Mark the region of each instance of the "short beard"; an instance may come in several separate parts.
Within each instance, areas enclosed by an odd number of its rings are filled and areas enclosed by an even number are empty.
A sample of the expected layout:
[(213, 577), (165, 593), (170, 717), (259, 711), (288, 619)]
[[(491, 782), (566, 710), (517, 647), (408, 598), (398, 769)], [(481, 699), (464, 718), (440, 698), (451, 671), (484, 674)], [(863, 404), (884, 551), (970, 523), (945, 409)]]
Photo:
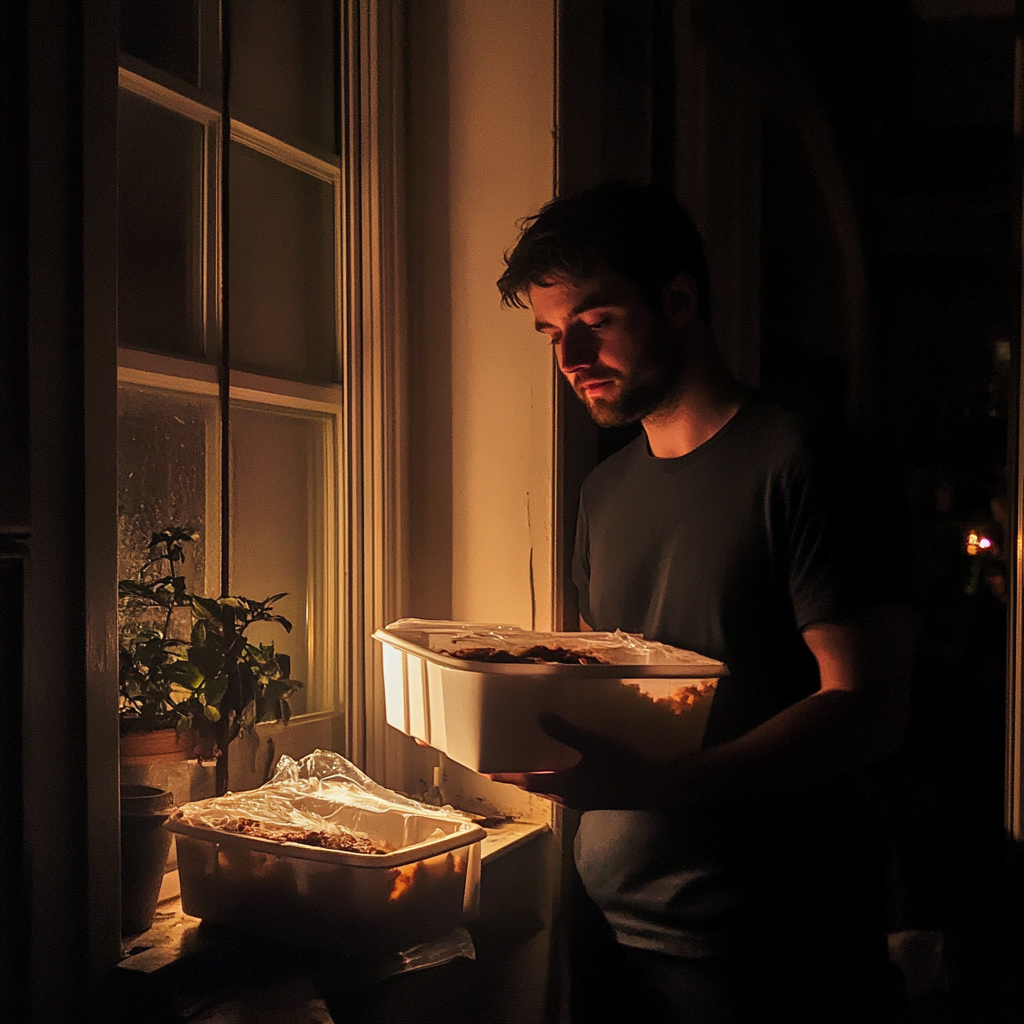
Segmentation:
[(582, 389), (575, 389), (575, 393), (586, 406), (590, 416), (600, 427), (615, 427), (638, 422), (662, 408), (670, 399), (679, 382), (682, 363), (682, 349), (675, 339), (669, 345), (656, 335), (644, 364), (636, 369), (629, 380), (617, 375), (622, 388), (620, 397), (613, 402), (597, 398), (589, 401)]

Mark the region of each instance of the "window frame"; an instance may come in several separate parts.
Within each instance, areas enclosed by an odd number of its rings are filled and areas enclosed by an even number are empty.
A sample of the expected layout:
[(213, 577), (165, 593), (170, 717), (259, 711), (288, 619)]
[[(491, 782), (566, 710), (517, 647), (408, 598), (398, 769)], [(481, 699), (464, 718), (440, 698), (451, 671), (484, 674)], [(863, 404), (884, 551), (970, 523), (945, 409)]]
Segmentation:
[[(333, 745), (380, 779), (387, 768), (380, 656), (369, 636), (375, 626), (394, 618), (404, 590), (404, 518), (402, 513), (404, 433), (404, 313), (401, 166), (402, 81), (402, 14), (379, 0), (341, 0), (340, 74), (341, 108), (339, 156), (333, 163), (232, 118), (230, 139), (334, 185), (335, 198), (337, 354), (340, 384), (318, 385), (231, 369), (229, 399), (334, 415), (333, 467), (337, 475), (334, 506), (329, 515), (334, 542), (327, 586), (335, 605), (327, 620), (339, 623), (328, 642), (337, 661), (335, 708), (294, 717), (288, 728), (309, 724), (321, 737), (323, 719), (331, 718)], [(118, 382), (213, 396), (217, 392), (220, 333), (221, 244), (220, 229), (222, 120), (206, 82), (199, 89), (119, 52), (118, 86), (205, 126), (203, 281), (204, 361), (121, 347), (117, 349)]]

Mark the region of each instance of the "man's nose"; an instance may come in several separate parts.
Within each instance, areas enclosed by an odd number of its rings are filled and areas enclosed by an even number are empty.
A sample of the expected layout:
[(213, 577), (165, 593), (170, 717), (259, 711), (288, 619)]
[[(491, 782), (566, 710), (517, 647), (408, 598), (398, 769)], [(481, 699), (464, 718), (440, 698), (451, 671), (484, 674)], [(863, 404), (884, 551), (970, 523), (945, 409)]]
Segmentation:
[(582, 324), (572, 324), (564, 330), (558, 349), (558, 360), (561, 371), (567, 374), (591, 366), (596, 361), (598, 353), (597, 340), (587, 326)]

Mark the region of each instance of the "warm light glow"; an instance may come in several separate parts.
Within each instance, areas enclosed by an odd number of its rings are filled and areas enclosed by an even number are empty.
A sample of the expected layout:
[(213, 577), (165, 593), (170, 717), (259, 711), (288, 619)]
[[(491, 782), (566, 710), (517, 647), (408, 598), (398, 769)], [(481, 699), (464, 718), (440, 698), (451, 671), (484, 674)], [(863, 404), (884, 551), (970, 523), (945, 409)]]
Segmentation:
[(989, 551), (993, 549), (993, 543), (991, 539), (975, 530), (971, 530), (968, 534), (966, 540), (966, 550), (968, 555), (973, 556)]
[(397, 868), (397, 874), (394, 879), (392, 889), (389, 895), (389, 901), (394, 901), (402, 897), (409, 889), (413, 883), (416, 872), (419, 867), (419, 863), (414, 863), (409, 865), (404, 865)]

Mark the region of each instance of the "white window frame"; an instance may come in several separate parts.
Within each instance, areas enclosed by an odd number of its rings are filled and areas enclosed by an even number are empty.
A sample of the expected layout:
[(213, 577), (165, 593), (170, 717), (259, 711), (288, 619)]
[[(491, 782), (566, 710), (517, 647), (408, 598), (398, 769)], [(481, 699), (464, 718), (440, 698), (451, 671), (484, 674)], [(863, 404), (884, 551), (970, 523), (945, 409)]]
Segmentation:
[[(361, 260), (341, 245), (357, 241), (343, 222), (346, 192), (362, 191), (359, 185), (343, 189), (342, 160), (325, 160), (233, 118), (230, 132), (231, 140), (331, 185), (334, 193), (336, 356), (344, 384), (318, 385), (235, 370), (230, 371), (230, 401), (329, 416), (324, 472), (330, 481), (324, 501), (324, 582), (321, 590), (328, 605), (317, 621), (322, 624), (321, 636), (309, 629), (309, 654), (319, 662), (322, 685), (311, 695), (315, 710), (294, 718), (290, 724), (301, 732), (306, 724), (322, 742), (324, 718), (351, 723), (355, 696), (364, 690), (361, 672), (364, 660), (360, 637), (367, 634), (361, 601), (352, 609), (352, 578), (377, 579), (377, 572), (359, 572), (355, 562), (366, 547), (362, 540), (364, 518), (352, 515), (352, 497), (364, 490), (352, 486), (351, 460), (364, 448), (364, 425), (358, 411), (362, 397), (346, 400), (346, 390), (353, 378), (353, 364), (362, 365), (362, 333), (346, 314), (346, 293), (367, 290), (363, 283), (351, 281), (351, 272), (361, 268)], [(167, 77), (157, 70), (148, 78), (149, 66), (123, 55), (118, 72), (118, 87), (204, 127), (202, 223), (203, 340), (208, 359), (220, 346), (219, 303), (215, 301), (221, 286), (220, 200), (222, 120), (220, 111), (186, 94), (196, 90), (172, 88), (156, 80)], [(218, 396), (218, 368), (216, 363), (118, 347), (118, 383), (156, 388), (167, 393)], [(343, 1), (343, 45), (357, 41), (361, 59), (369, 58), (363, 33), (368, 5)], [(359, 84), (367, 69), (361, 66), (344, 71), (341, 86), (347, 100), (361, 92)], [(342, 148), (361, 150), (360, 140), (346, 139)], [(206, 493), (219, 494), (219, 480), (211, 481)], [(219, 522), (219, 508), (211, 508), (208, 522)], [(361, 736), (364, 730), (350, 725), (346, 733)], [(357, 135), (366, 135), (365, 127), (356, 117)], [(330, 736), (336, 746), (341, 738), (336, 728)], [(211, 548), (220, 547), (219, 530)], [(373, 464), (373, 456), (356, 462)], [(346, 652), (359, 652), (356, 658), (346, 657)], [(378, 364), (371, 353), (370, 366)]]

